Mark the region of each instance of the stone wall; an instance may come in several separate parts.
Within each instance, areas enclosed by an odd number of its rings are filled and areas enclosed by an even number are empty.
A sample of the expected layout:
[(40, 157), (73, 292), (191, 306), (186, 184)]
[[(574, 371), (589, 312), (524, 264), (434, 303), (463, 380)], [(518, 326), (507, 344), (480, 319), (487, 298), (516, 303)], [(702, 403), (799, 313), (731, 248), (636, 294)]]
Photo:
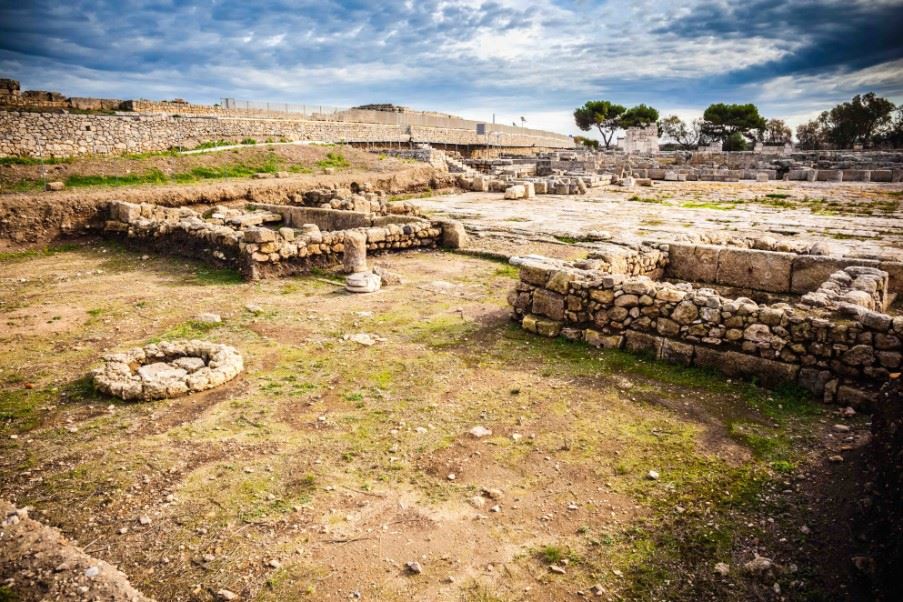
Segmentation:
[(858, 406), (869, 406), (879, 385), (902, 366), (903, 319), (847, 303), (829, 310), (785, 303), (759, 304), (747, 298), (728, 299), (713, 290), (682, 283), (659, 282), (644, 276), (633, 276), (577, 267), (565, 262), (536, 257), (515, 261), (521, 266), (519, 283), (508, 297), (516, 319), (526, 330), (547, 336), (563, 336), (599, 347), (645, 352), (667, 361), (716, 369), (730, 376), (752, 377), (769, 386), (792, 381), (832, 402)]
[(156, 205), (115, 201), (110, 203), (104, 232), (145, 248), (197, 258), (217, 266), (236, 269), (248, 280), (307, 272), (314, 267), (335, 265), (342, 261), (347, 236), (365, 235), (368, 254), (395, 250), (437, 247), (443, 240), (447, 222), (433, 222), (422, 218), (325, 209), (274, 205), (259, 205), (249, 212), (220, 207), (203, 217), (189, 208), (169, 208)]
[(168, 114), (107, 115), (38, 112), (0, 111), (0, 156), (72, 156), (76, 155), (156, 151), (179, 147), (191, 148), (207, 141), (223, 139), (238, 142), (247, 138), (263, 141), (312, 141), (328, 143), (389, 143), (408, 144), (425, 143), (522, 147), (572, 147), (572, 140), (566, 136), (521, 128), (507, 128), (494, 133), (478, 134), (475, 124), (473, 128), (402, 125), (309, 119), (273, 119), (256, 117), (194, 116), (179, 116)]
[(667, 277), (699, 283), (707, 283), (784, 294), (802, 294), (814, 291), (834, 273), (850, 266), (861, 266), (877, 268), (889, 274), (889, 293), (903, 295), (903, 263), (898, 261), (849, 257), (841, 257), (702, 244), (669, 243), (667, 247), (670, 258), (666, 272)]

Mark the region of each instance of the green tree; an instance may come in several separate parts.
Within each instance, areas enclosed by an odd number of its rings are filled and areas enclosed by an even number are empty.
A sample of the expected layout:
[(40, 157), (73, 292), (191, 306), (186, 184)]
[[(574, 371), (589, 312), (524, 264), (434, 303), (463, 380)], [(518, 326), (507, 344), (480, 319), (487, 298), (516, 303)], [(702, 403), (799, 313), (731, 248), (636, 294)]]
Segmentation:
[(757, 107), (752, 104), (731, 104), (717, 103), (709, 106), (705, 111), (703, 117), (705, 124), (702, 132), (713, 139), (722, 140), (726, 146), (729, 140), (736, 140), (735, 133), (754, 141), (759, 134), (766, 129), (766, 120), (760, 115)]
[(767, 144), (781, 145), (792, 141), (792, 131), (782, 119), (769, 119), (766, 124), (763, 141)]
[(640, 104), (625, 111), (620, 117), (617, 124), (622, 128), (635, 127), (639, 127), (644, 128), (658, 121), (659, 115), (658, 111), (652, 107), (648, 106), (644, 104)]
[(626, 110), (624, 106), (616, 104), (606, 100), (588, 101), (581, 107), (573, 111), (576, 124), (582, 131), (589, 131), (595, 126), (600, 133), (606, 148), (610, 148), (611, 141), (620, 126), (619, 119)]
[(856, 144), (871, 146), (875, 141), (875, 136), (892, 124), (892, 117), (896, 107), (892, 102), (884, 98), (877, 96), (872, 92), (862, 95), (856, 95), (851, 101), (840, 104), (828, 111), (824, 119), (827, 125), (828, 139), (839, 148), (849, 148)]
[(704, 137), (702, 134), (702, 127), (704, 122), (700, 119), (697, 119), (688, 124), (682, 120), (676, 115), (671, 115), (666, 117), (659, 122), (659, 129), (661, 133), (675, 142), (684, 150), (689, 150), (705, 143)]
[(739, 132), (733, 132), (723, 140), (722, 150), (727, 152), (738, 151), (744, 151), (748, 149), (747, 139)]
[(820, 119), (816, 119), (800, 125), (797, 127), (796, 132), (799, 148), (806, 150), (818, 150), (823, 148), (827, 144), (827, 139), (824, 122)]
[(598, 150), (600, 144), (598, 140), (594, 139), (587, 138), (582, 136), (574, 136), (574, 142), (587, 148), (594, 150)]

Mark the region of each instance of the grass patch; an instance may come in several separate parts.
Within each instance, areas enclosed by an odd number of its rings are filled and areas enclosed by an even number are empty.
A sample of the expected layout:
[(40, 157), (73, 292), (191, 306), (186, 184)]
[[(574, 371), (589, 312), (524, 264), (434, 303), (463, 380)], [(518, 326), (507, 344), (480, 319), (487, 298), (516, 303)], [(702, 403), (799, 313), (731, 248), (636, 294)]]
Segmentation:
[(644, 203), (651, 204), (664, 204), (664, 199), (652, 197), (641, 197), (637, 195), (633, 195), (627, 199), (628, 201)]
[(320, 160), (315, 164), (322, 169), (330, 168), (341, 169), (350, 167), (350, 163), (341, 153), (333, 152), (328, 152), (325, 159)]
[(240, 144), (245, 145), (256, 145), (257, 143), (256, 139), (252, 138), (246, 138), (242, 140), (241, 140)]
[(570, 244), (574, 244), (578, 242), (578, 239), (570, 236), (564, 235), (556, 235), (553, 237), (561, 243)]
[(742, 201), (724, 201), (720, 202), (708, 201), (686, 201), (680, 204), (682, 208), (693, 209), (729, 210), (734, 209)]
[(25, 165), (25, 166), (36, 165), (51, 165), (72, 163), (74, 159), (73, 157), (54, 157), (42, 158), (19, 156), (13, 156), (11, 157), (0, 157), (0, 166)]
[(73, 244), (63, 244), (59, 245), (47, 246), (42, 248), (8, 252), (0, 252), (0, 262), (10, 262), (52, 256), (60, 253), (73, 251), (79, 247)]
[(498, 266), (494, 273), (495, 276), (515, 279), (519, 279), (520, 275), (519, 269), (515, 266), (508, 264), (505, 264)]
[(781, 193), (770, 193), (765, 195), (766, 198), (773, 199), (785, 199), (790, 197), (792, 195)]
[(244, 282), (240, 274), (234, 270), (223, 268), (202, 267), (196, 270), (194, 276), (195, 281), (200, 284), (207, 285), (226, 285), (239, 284)]

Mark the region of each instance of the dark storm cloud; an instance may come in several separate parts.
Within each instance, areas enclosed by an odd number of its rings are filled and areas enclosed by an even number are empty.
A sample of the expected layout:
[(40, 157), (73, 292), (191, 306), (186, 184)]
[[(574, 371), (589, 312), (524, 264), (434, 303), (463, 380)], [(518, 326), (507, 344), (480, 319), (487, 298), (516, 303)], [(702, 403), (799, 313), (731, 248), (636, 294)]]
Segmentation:
[[(567, 129), (571, 109), (591, 97), (612, 98), (624, 103), (648, 102), (662, 108), (699, 109), (713, 101), (745, 99), (764, 102), (772, 113), (814, 111), (815, 104), (835, 101), (871, 86), (901, 101), (901, 80), (894, 62), (903, 58), (903, 2), (816, 2), (655, 0), (593, 2), (589, 0), (488, 1), (466, 0), (249, 2), (245, 0), (209, 0), (205, 2), (65, 2), (0, 0), (0, 74), (21, 79), (25, 87), (60, 90), (69, 94), (127, 97), (179, 97), (208, 102), (224, 96), (333, 104), (379, 101), (405, 103), (430, 108), (558, 115)], [(806, 86), (780, 97), (789, 77), (806, 79)]]

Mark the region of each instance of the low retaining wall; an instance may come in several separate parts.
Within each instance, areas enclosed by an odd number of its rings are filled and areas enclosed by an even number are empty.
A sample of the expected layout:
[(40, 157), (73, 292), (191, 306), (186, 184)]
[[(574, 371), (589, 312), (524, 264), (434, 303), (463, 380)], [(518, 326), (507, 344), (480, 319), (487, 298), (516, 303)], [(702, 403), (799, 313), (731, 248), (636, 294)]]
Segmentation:
[(515, 318), (526, 330), (547, 336), (562, 336), (600, 347), (650, 353), (658, 358), (678, 363), (717, 369), (730, 376), (754, 377), (769, 386), (792, 381), (832, 402), (860, 406), (870, 405), (880, 384), (903, 365), (903, 319), (847, 304), (844, 313), (795, 307), (785, 303), (760, 305), (747, 298), (728, 299), (710, 289), (695, 288), (689, 283), (677, 284), (577, 268), (568, 263), (541, 258), (512, 261), (521, 265), (520, 281), (508, 297)]
[(708, 283), (785, 294), (802, 294), (814, 291), (835, 272), (851, 266), (864, 266), (877, 268), (889, 274), (889, 292), (903, 295), (903, 262), (898, 261), (837, 257), (700, 244), (670, 243), (666, 246), (670, 259), (666, 271), (666, 277), (700, 283)]
[[(451, 222), (433, 222), (418, 217), (388, 216), (314, 208), (260, 205), (251, 213), (223, 208), (216, 209), (206, 219), (187, 208), (172, 209), (148, 204), (137, 204), (115, 201), (110, 204), (103, 232), (154, 250), (197, 258), (214, 265), (238, 270), (245, 279), (251, 280), (308, 272), (313, 268), (338, 264), (342, 261), (347, 237), (365, 235), (367, 253), (419, 248), (434, 248), (449, 238), (444, 231), (455, 228)], [(264, 224), (275, 224), (273, 229)]]
[(262, 143), (266, 140), (311, 141), (330, 143), (389, 143), (408, 144), (427, 143), (511, 147), (535, 147), (568, 148), (574, 144), (568, 137), (548, 132), (518, 128), (477, 133), (476, 122), (470, 127), (443, 127), (303, 119), (279, 119), (206, 115), (176, 116), (167, 114), (111, 115), (84, 115), (43, 112), (0, 111), (0, 156), (74, 156), (78, 155), (157, 151), (180, 147), (190, 148), (211, 140), (228, 140), (237, 142), (250, 137)]

